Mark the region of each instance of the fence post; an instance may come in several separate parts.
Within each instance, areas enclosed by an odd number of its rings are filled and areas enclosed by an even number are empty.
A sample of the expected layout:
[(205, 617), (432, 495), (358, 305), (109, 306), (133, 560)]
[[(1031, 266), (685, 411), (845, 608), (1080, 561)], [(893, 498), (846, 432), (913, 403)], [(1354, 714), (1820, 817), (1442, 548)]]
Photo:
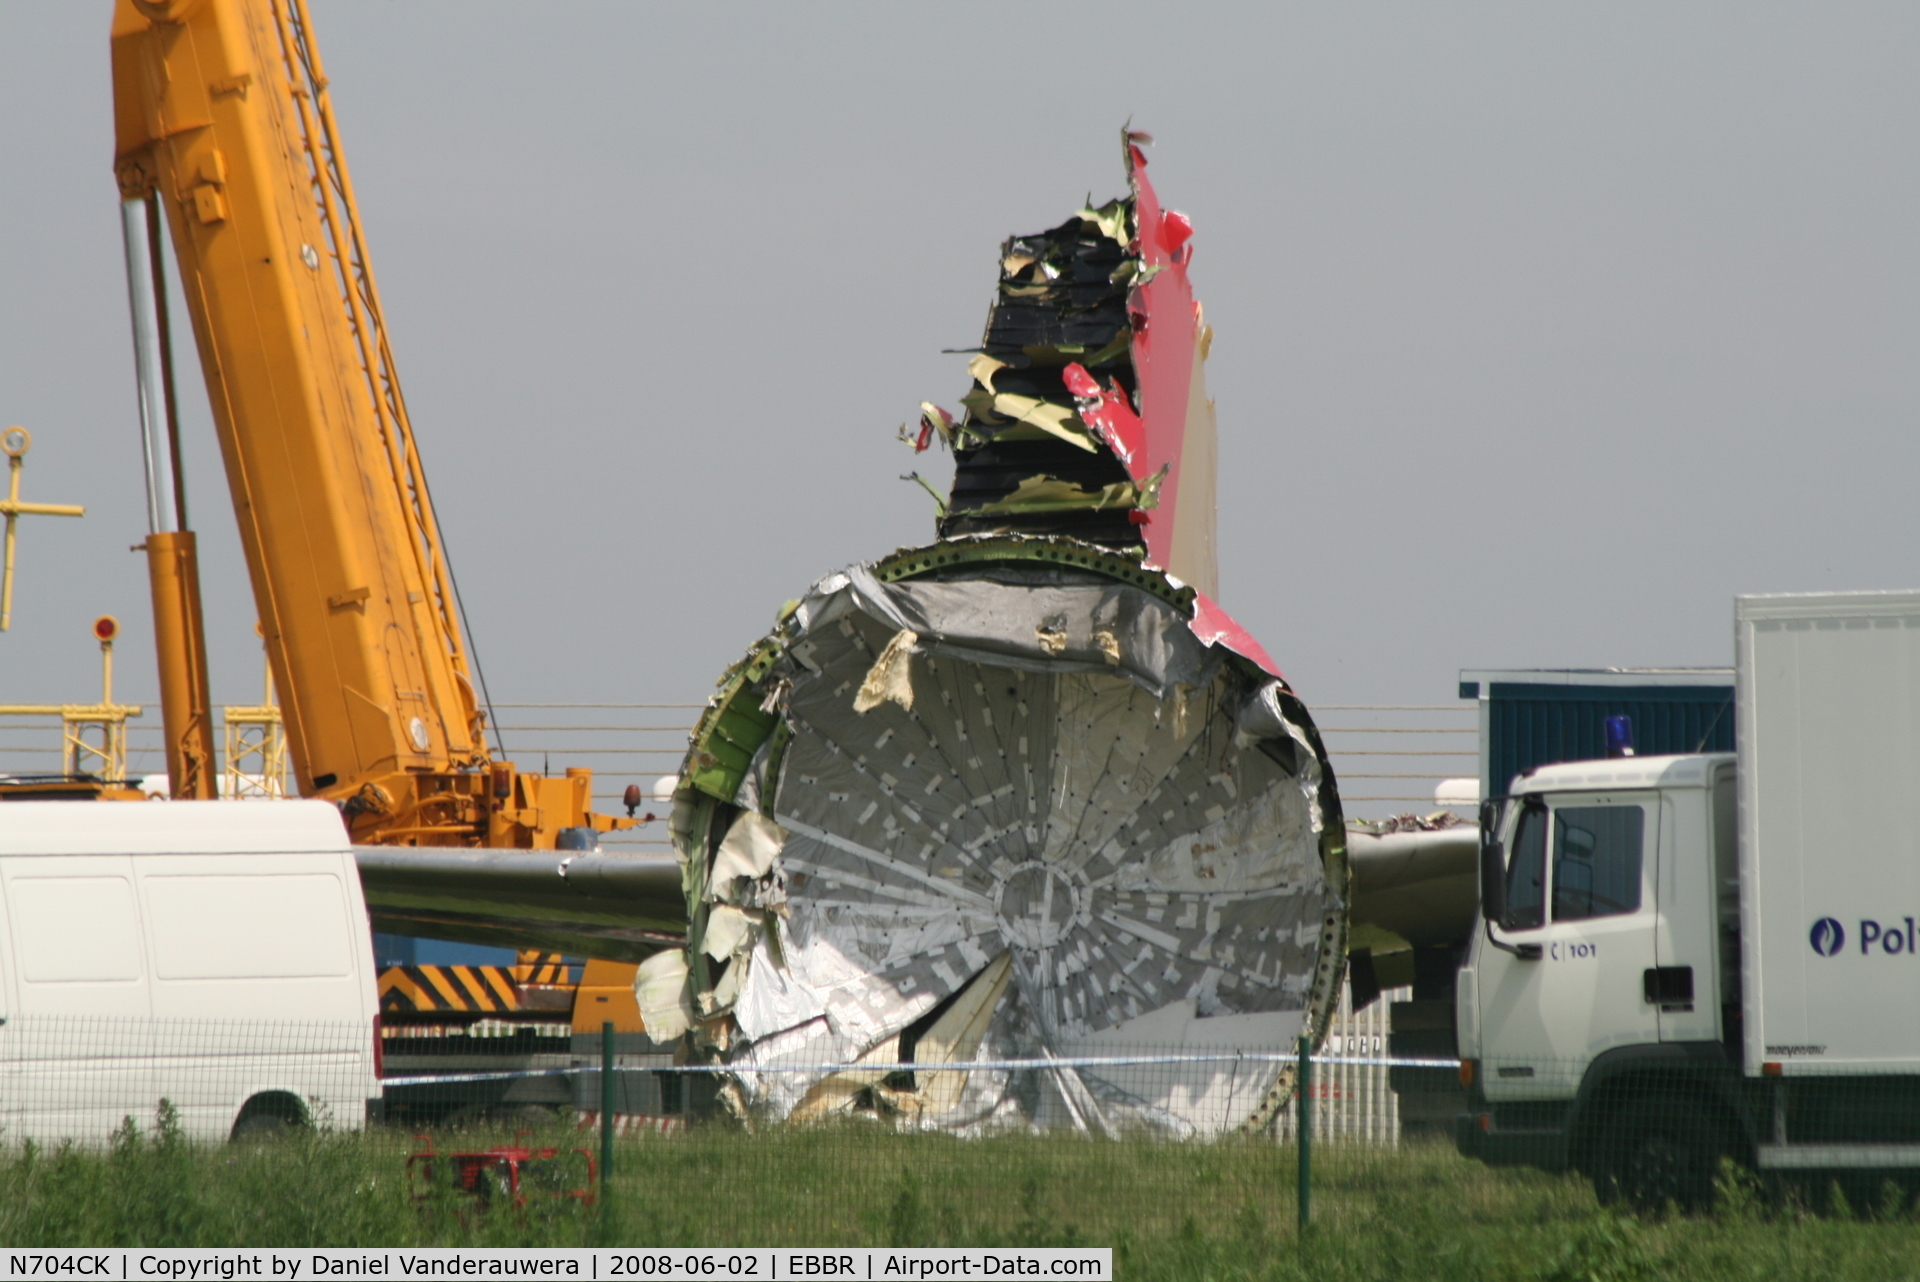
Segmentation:
[(602, 1032), (600, 1171), (601, 1196), (604, 1204), (609, 1198), (609, 1189), (613, 1152), (615, 1089), (615, 1034), (613, 1021), (605, 1021)]
[(1309, 1036), (1303, 1035), (1298, 1040), (1298, 1063), (1296, 1096), (1297, 1112), (1298, 1178), (1298, 1226), (1303, 1238), (1310, 1221), (1311, 1185), (1312, 1075), (1311, 1044)]

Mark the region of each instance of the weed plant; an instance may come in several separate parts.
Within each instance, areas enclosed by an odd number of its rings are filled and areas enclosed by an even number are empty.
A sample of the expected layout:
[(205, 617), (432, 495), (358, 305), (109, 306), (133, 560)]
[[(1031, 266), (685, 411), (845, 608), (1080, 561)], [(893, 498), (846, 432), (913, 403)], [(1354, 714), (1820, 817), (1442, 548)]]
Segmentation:
[[(1489, 1170), (1436, 1143), (1408, 1143), (1394, 1149), (1326, 1147), (1315, 1153), (1314, 1224), (1303, 1239), (1295, 1230), (1294, 1151), (1256, 1140), (1186, 1144), (1017, 1134), (969, 1141), (851, 1126), (776, 1129), (752, 1135), (720, 1125), (620, 1142), (603, 1206), (537, 1199), (521, 1210), (497, 1202), (489, 1210), (441, 1185), (416, 1200), (404, 1167), (420, 1141), (397, 1131), (303, 1132), (267, 1145), (203, 1147), (184, 1142), (165, 1105), (149, 1127), (125, 1123), (104, 1149), (8, 1147), (0, 1157), (0, 1246), (422, 1246), (429, 1245), (682, 1246), (1110, 1246), (1126, 1282), (1307, 1278), (1496, 1282), (1636, 1282), (1657, 1279), (1887, 1279), (1920, 1276), (1920, 1218), (1898, 1193), (1852, 1207), (1836, 1190), (1812, 1214), (1802, 1198), (1772, 1196), (1729, 1169), (1716, 1215), (1632, 1220), (1597, 1205), (1583, 1181), (1531, 1172)], [(481, 1130), (437, 1134), (440, 1153), (520, 1142), (595, 1149), (594, 1136), (557, 1126), (535, 1135)]]

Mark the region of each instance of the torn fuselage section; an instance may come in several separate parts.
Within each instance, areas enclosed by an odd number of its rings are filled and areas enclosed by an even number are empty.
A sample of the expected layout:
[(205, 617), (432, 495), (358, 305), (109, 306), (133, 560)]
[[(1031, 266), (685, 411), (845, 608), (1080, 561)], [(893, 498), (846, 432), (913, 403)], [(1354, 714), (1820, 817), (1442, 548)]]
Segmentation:
[(1002, 247), (1000, 279), (980, 349), (968, 363), (973, 385), (962, 401), (966, 411), (949, 433), (955, 456), (955, 480), (938, 530), (943, 537), (1006, 531), (1067, 535), (1112, 548), (1144, 548), (1143, 519), (1159, 500), (1151, 477), (1136, 479), (1126, 467), (1126, 446), (1080, 416), (1068, 369), (1076, 386), (1104, 388), (1129, 410), (1135, 390), (1128, 302), (1134, 262), (1128, 255), (1134, 201), (1130, 198), (1083, 211), (1049, 232), (1009, 238)]
[(1216, 595), (1213, 406), (1205, 392), (1204, 365), (1211, 338), (1187, 279), (1193, 227), (1185, 215), (1162, 209), (1146, 173), (1143, 133), (1124, 133), (1129, 194), (1104, 205), (1087, 207), (1049, 231), (1009, 238), (1001, 247), (998, 284), (982, 340), (968, 364), (972, 382), (959, 417), (926, 403), (917, 433), (901, 435), (921, 451), (937, 439), (954, 451), (955, 479), (938, 517), (941, 537), (995, 533), (1057, 534), (1132, 553), (1210, 596)]
[[(1284, 1053), (1302, 1031), (1318, 1036), (1335, 999), (1344, 944), (1346, 874), (1338, 805), (1324, 753), (1307, 713), (1280, 679), (1194, 631), (1194, 592), (1135, 560), (1068, 539), (1003, 537), (950, 540), (828, 577), (726, 678), (694, 737), (673, 824), (690, 908), (689, 948), (642, 966), (642, 1014), (656, 1037), (688, 1030), (700, 1052), (735, 1068), (730, 1102), (752, 1117), (802, 1120), (869, 1108), (920, 1125), (966, 1130), (1013, 1124), (1210, 1134), (1266, 1120), (1291, 1089), (1290, 1071), (1271, 1059), (1235, 1062), (1235, 1052)], [(1035, 1070), (998, 1067), (1008, 1061), (1214, 1052), (1214, 1060)]]

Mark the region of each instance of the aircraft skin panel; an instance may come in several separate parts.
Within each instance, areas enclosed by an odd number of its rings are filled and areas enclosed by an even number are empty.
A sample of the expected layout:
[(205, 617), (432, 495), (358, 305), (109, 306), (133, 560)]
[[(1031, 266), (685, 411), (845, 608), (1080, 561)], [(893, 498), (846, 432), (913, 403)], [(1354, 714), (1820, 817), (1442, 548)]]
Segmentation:
[(637, 962), (685, 941), (685, 911), (679, 862), (671, 856), (613, 855), (586, 852), (378, 847), (354, 848), (373, 929), (384, 932), (523, 949), (527, 948)]
[[(1192, 224), (1184, 214), (1163, 209), (1146, 173), (1147, 161), (1140, 145), (1145, 136), (1129, 133), (1126, 140), (1129, 180), (1135, 193), (1136, 247), (1148, 279), (1136, 287), (1128, 308), (1133, 319), (1132, 355), (1145, 434), (1144, 456), (1137, 465), (1136, 477), (1151, 476), (1165, 466), (1169, 471), (1161, 487), (1159, 508), (1144, 529), (1149, 561), (1210, 596), (1218, 593), (1211, 538), (1213, 492), (1210, 448), (1204, 458), (1187, 458), (1185, 449), (1195, 381), (1200, 375), (1199, 347), (1201, 322), (1186, 268), (1192, 254)], [(1195, 509), (1206, 504), (1207, 535), (1179, 539), (1182, 511), (1189, 501)], [(1197, 512), (1187, 518), (1191, 524), (1201, 519)], [(1189, 476), (1196, 482), (1188, 493)]]

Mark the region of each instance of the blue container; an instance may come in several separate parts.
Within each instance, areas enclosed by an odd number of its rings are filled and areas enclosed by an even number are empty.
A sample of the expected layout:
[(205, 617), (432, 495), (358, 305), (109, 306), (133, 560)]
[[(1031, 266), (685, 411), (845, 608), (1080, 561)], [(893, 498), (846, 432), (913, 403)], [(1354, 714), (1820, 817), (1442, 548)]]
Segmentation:
[(1480, 700), (1481, 795), (1506, 796), (1514, 777), (1540, 765), (1607, 758), (1611, 753), (1607, 722), (1620, 717), (1631, 721), (1630, 744), (1636, 756), (1734, 751), (1734, 692), (1732, 669), (1594, 670), (1470, 670), (1461, 672), (1460, 698)]

